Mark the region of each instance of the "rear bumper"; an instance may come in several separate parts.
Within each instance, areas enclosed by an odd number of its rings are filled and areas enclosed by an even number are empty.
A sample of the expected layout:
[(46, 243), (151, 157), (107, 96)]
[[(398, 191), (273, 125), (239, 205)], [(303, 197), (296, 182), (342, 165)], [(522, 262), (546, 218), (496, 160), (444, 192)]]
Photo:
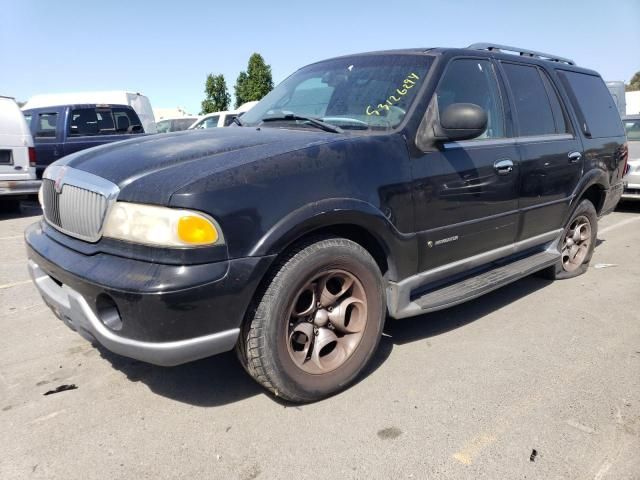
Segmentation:
[(622, 182), (620, 182), (606, 190), (604, 203), (599, 216), (603, 216), (607, 214), (612, 212), (616, 207), (620, 200), (622, 196), (624, 186)]
[(264, 273), (270, 264), (272, 257), (255, 257), (196, 265), (163, 265), (104, 254), (85, 255), (60, 244), (44, 233), (39, 224), (34, 224), (25, 231), (30, 274), (44, 301), (61, 320), (84, 337), (118, 354), (161, 366), (177, 365), (230, 350), (235, 345), (246, 310)]
[(0, 180), (0, 195), (24, 195), (37, 194), (41, 184), (41, 180)]

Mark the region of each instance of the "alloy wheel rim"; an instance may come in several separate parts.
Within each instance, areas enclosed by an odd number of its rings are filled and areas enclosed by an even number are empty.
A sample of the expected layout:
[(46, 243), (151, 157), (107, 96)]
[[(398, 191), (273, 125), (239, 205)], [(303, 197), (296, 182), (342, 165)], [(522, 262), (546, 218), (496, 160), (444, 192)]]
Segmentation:
[(564, 270), (568, 272), (572, 272), (581, 266), (584, 262), (589, 251), (591, 243), (591, 224), (589, 220), (586, 216), (579, 216), (573, 220), (564, 237), (562, 245), (562, 262)]
[(367, 320), (367, 300), (365, 291), (360, 281), (352, 273), (339, 269), (331, 269), (316, 275), (301, 288), (294, 298), (288, 312), (287, 349), (291, 359), (298, 368), (310, 374), (324, 374), (333, 371), (341, 366), (353, 355), (363, 336)]

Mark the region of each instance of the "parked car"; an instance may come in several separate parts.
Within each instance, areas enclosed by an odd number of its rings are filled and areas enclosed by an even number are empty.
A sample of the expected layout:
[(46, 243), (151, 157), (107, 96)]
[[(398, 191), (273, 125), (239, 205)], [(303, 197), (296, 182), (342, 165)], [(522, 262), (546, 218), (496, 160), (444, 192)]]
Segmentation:
[(196, 121), (197, 123), (199, 117), (180, 117), (176, 118), (169, 118), (160, 120), (156, 122), (156, 128), (158, 133), (166, 133), (186, 130), (190, 128)]
[(0, 204), (5, 207), (16, 205), (21, 196), (37, 193), (41, 183), (36, 179), (35, 170), (36, 154), (32, 137), (23, 115), (14, 99), (10, 97), (0, 96), (0, 198)]
[(234, 119), (239, 116), (237, 111), (222, 111), (220, 112), (211, 113), (201, 117), (188, 128), (192, 130), (197, 129), (202, 129), (222, 127), (226, 127), (232, 124)]
[(625, 127), (628, 143), (628, 161), (627, 174), (623, 177), (624, 187), (623, 198), (629, 198), (640, 199), (640, 115), (632, 115), (623, 117), (623, 123)]
[(103, 144), (131, 138), (145, 132), (140, 120), (133, 108), (127, 105), (93, 104), (82, 104), (78, 105), (65, 105), (28, 109), (22, 110), (34, 138), (37, 157), (36, 174), (40, 179), (45, 168), (54, 161), (66, 155), (82, 150)]
[(186, 135), (165, 135), (105, 147), (63, 159), (46, 169), (42, 191), (44, 219), (25, 230), (30, 272), (47, 305), (70, 327), (114, 352), (158, 365), (175, 365), (236, 348), (243, 366), (255, 380), (279, 397), (296, 402), (314, 401), (352, 385), (375, 353), (386, 317), (403, 318), (439, 310), (476, 297), (537, 271), (557, 280), (585, 273), (595, 247), (599, 216), (609, 213), (620, 199), (626, 155), (624, 131), (613, 100), (599, 74), (562, 57), (511, 47), (477, 44), (464, 49), (417, 49), (352, 55), (314, 63), (295, 72), (240, 118), (244, 127), (207, 129)]
[(38, 109), (63, 105), (98, 104), (127, 105), (134, 109), (146, 133), (156, 133), (154, 113), (149, 98), (139, 93), (124, 91), (96, 91), (92, 92), (79, 92), (56, 94), (46, 94), (36, 95), (30, 98), (27, 103), (23, 106), (23, 110)]

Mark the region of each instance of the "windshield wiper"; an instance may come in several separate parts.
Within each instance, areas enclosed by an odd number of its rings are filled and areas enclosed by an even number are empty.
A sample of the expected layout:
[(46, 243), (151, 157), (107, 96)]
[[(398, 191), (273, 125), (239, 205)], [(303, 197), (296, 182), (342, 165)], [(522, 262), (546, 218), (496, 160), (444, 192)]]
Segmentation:
[(291, 120), (296, 121), (305, 121), (312, 125), (317, 127), (325, 131), (336, 133), (343, 133), (343, 130), (339, 127), (323, 121), (319, 119), (312, 117), (308, 117), (295, 114), (286, 114), (281, 116), (272, 116), (263, 118), (261, 122), (282, 121), (287, 121)]

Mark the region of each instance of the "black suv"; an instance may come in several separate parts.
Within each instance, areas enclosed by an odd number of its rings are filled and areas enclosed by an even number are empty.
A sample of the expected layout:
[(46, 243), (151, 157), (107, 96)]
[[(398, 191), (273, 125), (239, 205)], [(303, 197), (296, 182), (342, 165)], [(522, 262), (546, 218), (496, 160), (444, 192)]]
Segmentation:
[(234, 349), (249, 374), (276, 395), (292, 401), (314, 401), (349, 386), (373, 356), (387, 316), (402, 318), (449, 307), (539, 271), (552, 278), (568, 278), (585, 272), (595, 247), (598, 217), (612, 211), (620, 197), (627, 154), (624, 131), (614, 102), (599, 74), (560, 57), (511, 47), (479, 44), (463, 49), (415, 49), (357, 54), (315, 63), (296, 71), (240, 119), (239, 126), (142, 137), (79, 152), (56, 162), (45, 171), (41, 197), (45, 218), (26, 230), (30, 273), (45, 301), (61, 319), (84, 336), (117, 353), (159, 365), (175, 365)]

